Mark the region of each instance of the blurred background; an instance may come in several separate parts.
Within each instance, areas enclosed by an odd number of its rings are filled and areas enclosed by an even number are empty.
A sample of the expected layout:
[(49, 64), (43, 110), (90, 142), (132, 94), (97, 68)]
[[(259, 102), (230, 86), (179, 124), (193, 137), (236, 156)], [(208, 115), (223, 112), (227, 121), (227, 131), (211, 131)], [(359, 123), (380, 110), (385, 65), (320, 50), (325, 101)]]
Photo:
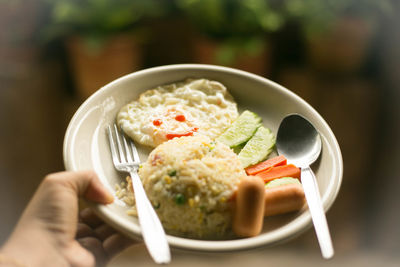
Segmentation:
[[(64, 134), (70, 119), (81, 103), (98, 88), (122, 75), (150, 67), (178, 63), (205, 63), (235, 67), (258, 74), (281, 84), (305, 99), (323, 116), (334, 132), (342, 150), (344, 165), (343, 183), (338, 198), (327, 214), (336, 253), (331, 261), (322, 260), (313, 228), (290, 241), (273, 247), (243, 252), (207, 255), (174, 251), (172, 266), (214, 266), (221, 265), (238, 266), (259, 264), (277, 266), (399, 266), (400, 260), (400, 197), (400, 16), (400, 1), (392, 0), (122, 0), (0, 0), (0, 224), (0, 244), (5, 241), (41, 180), (48, 173), (63, 170), (62, 149)], [(152, 266), (152, 261), (143, 246), (139, 245), (127, 250), (111, 262), (109, 266)]]

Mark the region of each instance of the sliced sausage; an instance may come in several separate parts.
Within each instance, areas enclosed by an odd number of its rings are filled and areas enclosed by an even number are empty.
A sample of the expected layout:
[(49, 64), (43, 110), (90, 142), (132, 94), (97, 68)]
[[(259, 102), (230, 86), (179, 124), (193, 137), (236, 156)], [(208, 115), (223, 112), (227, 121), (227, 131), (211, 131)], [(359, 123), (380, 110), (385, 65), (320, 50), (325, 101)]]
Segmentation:
[(254, 176), (245, 176), (238, 185), (233, 222), (233, 230), (235, 234), (241, 237), (250, 237), (258, 235), (261, 232), (263, 224), (264, 214), (265, 192), (264, 183), (262, 179), (258, 177)]
[(303, 206), (305, 202), (305, 197), (303, 189), (301, 184), (288, 184), (286, 185), (278, 186), (265, 189), (265, 200), (264, 215), (267, 216), (275, 215), (300, 210)]

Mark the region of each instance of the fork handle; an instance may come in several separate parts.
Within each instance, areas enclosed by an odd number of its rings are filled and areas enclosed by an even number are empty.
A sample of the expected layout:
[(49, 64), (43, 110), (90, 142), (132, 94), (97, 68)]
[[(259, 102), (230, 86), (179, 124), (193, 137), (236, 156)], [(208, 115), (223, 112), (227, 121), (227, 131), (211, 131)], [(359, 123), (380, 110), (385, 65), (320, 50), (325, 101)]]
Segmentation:
[(154, 209), (146, 195), (146, 194), (140, 179), (136, 171), (130, 172), (132, 181), (138, 214), (138, 216), (144, 242), (151, 256), (156, 263), (161, 264), (166, 264), (170, 262), (171, 258), (169, 246), (167, 241), (165, 232), (159, 219)]

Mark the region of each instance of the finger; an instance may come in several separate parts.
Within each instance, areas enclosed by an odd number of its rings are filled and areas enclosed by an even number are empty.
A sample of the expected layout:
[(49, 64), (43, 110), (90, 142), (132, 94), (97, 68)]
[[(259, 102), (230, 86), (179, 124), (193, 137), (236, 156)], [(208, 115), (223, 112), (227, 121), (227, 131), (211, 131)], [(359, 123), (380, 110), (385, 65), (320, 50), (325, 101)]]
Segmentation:
[(96, 261), (96, 266), (101, 266), (107, 262), (108, 260), (108, 255), (104, 249), (101, 241), (98, 239), (94, 237), (87, 237), (78, 239), (77, 240), (81, 246), (87, 250), (92, 253)]
[(104, 223), (93, 211), (93, 210), (89, 208), (86, 208), (79, 212), (79, 218), (80, 222), (84, 223), (93, 228), (95, 228), (99, 226)]
[(91, 254), (88, 250), (81, 246), (78, 242), (74, 241), (67, 247), (63, 250), (63, 253), (65, 257), (68, 261), (71, 267), (94, 267), (96, 266), (96, 262), (93, 254)]
[(50, 175), (52, 179), (58, 180), (64, 183), (67, 187), (71, 189), (79, 196), (83, 197), (88, 200), (104, 204), (108, 204), (113, 202), (113, 197), (109, 191), (102, 185), (95, 172), (91, 171), (79, 171), (75, 172), (63, 172), (57, 173)]
[(77, 231), (76, 234), (75, 239), (84, 238), (82, 237), (87, 237), (91, 236), (92, 237), (96, 236), (96, 235), (93, 229), (86, 224), (82, 223), (78, 223), (77, 227)]
[(101, 225), (95, 229), (94, 230), (95, 235), (101, 240), (103, 241), (112, 235), (116, 233), (116, 231), (111, 227), (105, 224)]
[(110, 259), (125, 249), (134, 244), (139, 243), (122, 235), (117, 233), (112, 235), (106, 239), (103, 243), (103, 247), (105, 251)]

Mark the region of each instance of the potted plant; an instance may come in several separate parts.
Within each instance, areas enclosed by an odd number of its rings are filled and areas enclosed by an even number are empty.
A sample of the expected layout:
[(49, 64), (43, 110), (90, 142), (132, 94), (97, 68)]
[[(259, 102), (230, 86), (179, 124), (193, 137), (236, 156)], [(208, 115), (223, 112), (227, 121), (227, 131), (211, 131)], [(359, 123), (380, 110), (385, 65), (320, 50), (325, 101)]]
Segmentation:
[(218, 1), (210, 0), (176, 0), (176, 4), (190, 21), (195, 29), (195, 33), (193, 39), (193, 53), (194, 61), (202, 63), (207, 63), (230, 66), (240, 68), (252, 72), (264, 75), (268, 70), (269, 65), (268, 60), (269, 52), (267, 39), (268, 35), (280, 29), (284, 22), (284, 18), (279, 11), (269, 1), (261, 0), (246, 1), (240, 0), (222, 0)]
[(362, 68), (367, 56), (378, 24), (379, 16), (389, 14), (391, 10), (390, 0), (348, 0), (344, 1), (332, 0), (319, 1), (315, 0), (285, 0), (285, 9), (289, 17), (295, 18), (301, 25), (306, 46), (306, 52), (309, 64), (319, 70), (335, 73), (353, 73), (358, 71)]
[(45, 0), (49, 7), (49, 19), (43, 35), (48, 39), (61, 39), (65, 45), (76, 87), (80, 96), (85, 98), (102, 86), (120, 76), (131, 72), (140, 68), (142, 63), (139, 34), (143, 32), (144, 21), (150, 17), (161, 15), (163, 11), (162, 6), (162, 1), (150, 0)]

